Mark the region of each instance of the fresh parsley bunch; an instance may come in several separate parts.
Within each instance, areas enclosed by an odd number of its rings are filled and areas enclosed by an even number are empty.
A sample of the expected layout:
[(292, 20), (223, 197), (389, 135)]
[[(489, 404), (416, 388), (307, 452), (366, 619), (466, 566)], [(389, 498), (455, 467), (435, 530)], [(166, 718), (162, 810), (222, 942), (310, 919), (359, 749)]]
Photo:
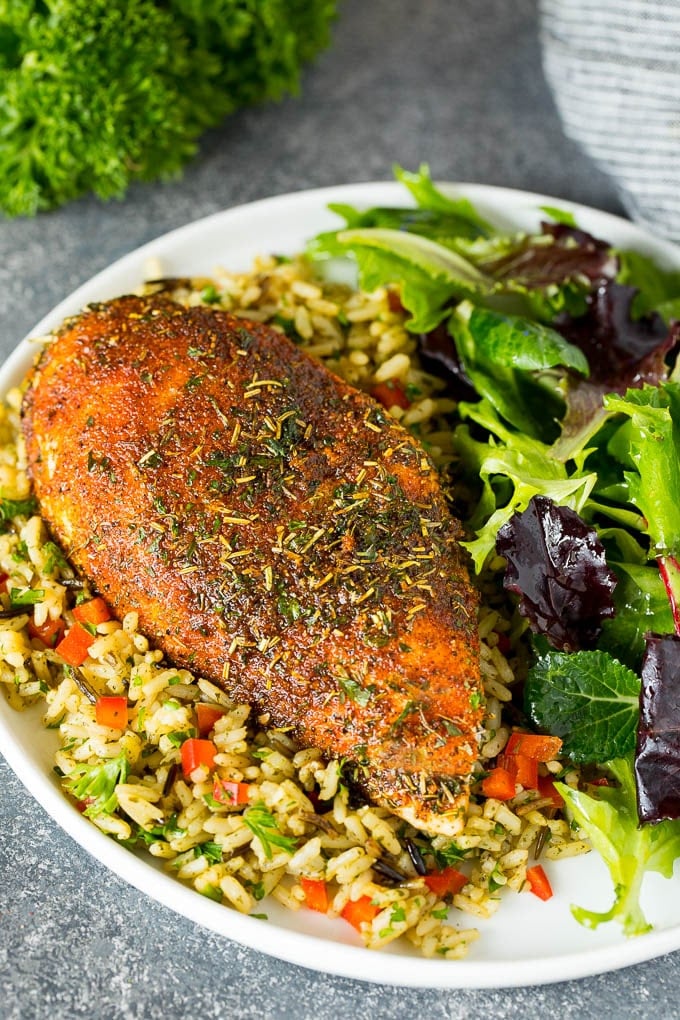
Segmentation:
[(132, 181), (172, 177), (195, 154), (198, 136), (240, 107), (298, 91), (301, 66), (327, 44), (335, 0), (102, 0), (0, 0), (0, 207), (8, 216), (32, 215), (93, 191), (103, 199), (121, 195)]

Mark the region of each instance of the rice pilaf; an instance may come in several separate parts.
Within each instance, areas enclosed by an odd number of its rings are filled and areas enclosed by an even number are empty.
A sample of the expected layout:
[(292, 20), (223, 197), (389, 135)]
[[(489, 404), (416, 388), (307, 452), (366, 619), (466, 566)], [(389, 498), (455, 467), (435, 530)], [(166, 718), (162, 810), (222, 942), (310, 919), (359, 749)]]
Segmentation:
[[(484, 772), (504, 749), (512, 730), (507, 711), (517, 676), (521, 676), (520, 621), (509, 618), (490, 585), (479, 619), (486, 714), (477, 773), (465, 826), (455, 841), (417, 831), (387, 810), (358, 800), (343, 761), (325, 761), (318, 750), (298, 747), (287, 732), (271, 727), (247, 705), (234, 704), (216, 685), (183, 669), (174, 669), (138, 630), (136, 613), (93, 625), (88, 657), (79, 668), (68, 666), (53, 649), (50, 629), (72, 626), (74, 605), (94, 596), (76, 577), (32, 505), (19, 428), (20, 391), (14, 390), (0, 409), (0, 493), (4, 521), (0, 542), (1, 601), (7, 614), (0, 621), (0, 681), (12, 706), (18, 709), (44, 698), (44, 725), (60, 733), (54, 765), (65, 791), (103, 832), (131, 846), (143, 846), (179, 878), (202, 894), (247, 914), (259, 914), (268, 895), (294, 911), (309, 906), (352, 922), (369, 948), (379, 948), (404, 935), (426, 957), (462, 958), (479, 934), (475, 920), (490, 917), (500, 906), (504, 886), (519, 893), (531, 888), (526, 875), (534, 855), (550, 861), (587, 852), (590, 847), (540, 790), (518, 786), (509, 801), (482, 796)], [(444, 474), (453, 457), (449, 419), (455, 405), (445, 394), (445, 383), (423, 369), (397, 297), (386, 289), (367, 294), (316, 278), (305, 260), (264, 257), (247, 273), (217, 272), (212, 279), (154, 282), (145, 289), (165, 289), (182, 304), (209, 304), (275, 326), (353, 386), (373, 392), (420, 441)], [(182, 769), (182, 743), (199, 732), (198, 704), (214, 706), (214, 765)], [(101, 695), (127, 697), (128, 725), (123, 730), (97, 723), (94, 700)], [(579, 775), (558, 760), (539, 765), (540, 771), (575, 786)], [(452, 866), (462, 879), (444, 892), (430, 876)]]

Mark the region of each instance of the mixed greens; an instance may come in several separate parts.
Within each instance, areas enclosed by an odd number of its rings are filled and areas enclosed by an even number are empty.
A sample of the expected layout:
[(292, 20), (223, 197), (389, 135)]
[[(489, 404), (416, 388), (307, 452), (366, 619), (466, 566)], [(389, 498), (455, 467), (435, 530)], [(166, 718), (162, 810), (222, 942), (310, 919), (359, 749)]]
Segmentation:
[(425, 365), (445, 377), (458, 404), (454, 438), (460, 489), (473, 493), (464, 511), (471, 562), (478, 576), (500, 568), (500, 580), (530, 630), (533, 662), (525, 679), (523, 710), (533, 727), (562, 738), (565, 757), (584, 766), (580, 789), (558, 784), (569, 811), (607, 863), (615, 888), (615, 902), (605, 914), (574, 907), (575, 917), (590, 926), (615, 918), (629, 935), (648, 930), (638, 897), (645, 870), (671, 875), (680, 848), (680, 321), (680, 270), (664, 270), (642, 253), (619, 250), (581, 229), (571, 214), (547, 206), (538, 232), (498, 233), (465, 198), (451, 198), (435, 187), (425, 166), (417, 173), (395, 170), (415, 201), (415, 208), (374, 208), (362, 211), (343, 205), (331, 206), (347, 226), (318, 236), (309, 247), (312, 258), (352, 257), (364, 289), (395, 288)]

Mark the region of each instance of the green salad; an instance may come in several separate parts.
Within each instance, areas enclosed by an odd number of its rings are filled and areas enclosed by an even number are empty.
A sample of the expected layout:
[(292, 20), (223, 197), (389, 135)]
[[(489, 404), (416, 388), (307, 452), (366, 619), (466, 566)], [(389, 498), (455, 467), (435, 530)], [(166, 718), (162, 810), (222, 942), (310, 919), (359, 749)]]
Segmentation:
[(341, 204), (330, 207), (346, 221), (342, 228), (316, 237), (309, 249), (313, 259), (353, 258), (362, 288), (395, 287), (424, 364), (445, 378), (457, 403), (454, 431), (456, 490), (466, 496), (456, 508), (467, 528), (466, 546), (477, 577), (493, 575), (526, 622), (531, 661), (517, 707), (530, 728), (562, 738), (565, 757), (581, 766), (583, 779), (579, 790), (557, 784), (571, 817), (583, 829), (608, 866), (616, 893), (610, 910), (600, 913), (573, 906), (576, 919), (589, 926), (616, 919), (628, 935), (649, 929), (640, 905), (640, 885), (648, 869), (670, 877), (680, 846), (680, 340), (680, 270), (663, 268), (641, 253), (619, 249), (585, 231), (570, 213), (546, 206), (537, 232), (499, 233), (465, 198), (451, 197), (436, 188), (425, 165), (415, 174), (397, 168), (396, 175), (415, 200), (415, 208), (375, 208), (361, 211)]

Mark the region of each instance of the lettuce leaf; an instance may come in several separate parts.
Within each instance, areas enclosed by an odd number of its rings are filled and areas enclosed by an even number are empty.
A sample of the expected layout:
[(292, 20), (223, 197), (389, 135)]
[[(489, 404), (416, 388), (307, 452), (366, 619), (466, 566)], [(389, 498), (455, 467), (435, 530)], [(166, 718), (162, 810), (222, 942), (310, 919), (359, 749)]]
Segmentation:
[(603, 621), (601, 637), (598, 642), (598, 648), (605, 650), (637, 672), (640, 668), (645, 649), (645, 634), (649, 632), (671, 633), (674, 628), (672, 611), (662, 579), (656, 566), (633, 562), (619, 562), (610, 560), (610, 565), (616, 574), (618, 582), (614, 592), (614, 601), (616, 612), (613, 618)]
[(582, 513), (597, 479), (597, 474), (583, 469), (583, 458), (568, 471), (566, 465), (550, 456), (550, 447), (539, 440), (514, 430), (504, 422), (489, 400), (485, 399), (476, 404), (459, 404), (459, 412), (462, 419), (471, 421), (486, 431), (489, 437), (486, 441), (474, 438), (468, 424), (459, 424), (454, 433), (454, 448), (464, 466), (465, 477), (473, 484), (477, 483), (481, 486), (474, 512), (467, 522), (475, 537), (463, 543), (472, 557), (475, 569), (479, 573), (495, 548), (497, 532), (516, 513), (526, 509), (531, 499), (537, 495), (547, 496), (555, 502)]
[(680, 343), (680, 324), (667, 325), (656, 311), (636, 317), (634, 307), (640, 293), (637, 289), (609, 280), (600, 283), (587, 298), (587, 312), (577, 317), (560, 316), (554, 324), (563, 336), (580, 348), (588, 359), (590, 374), (587, 379), (571, 375), (567, 379), (567, 413), (561, 424), (562, 434), (552, 450), (554, 455), (567, 460), (574, 443), (582, 443), (583, 431), (592, 433), (592, 427), (605, 418), (604, 399), (609, 392), (624, 394), (628, 390), (649, 384), (658, 385), (668, 377), (668, 358), (673, 359), (677, 354)]
[(454, 316), (455, 320), (466, 325), (472, 344), (468, 357), (478, 363), (487, 362), (526, 371), (543, 371), (558, 366), (570, 368), (585, 375), (589, 373), (588, 361), (580, 349), (569, 343), (556, 331), (541, 323), (529, 321), (518, 316), (501, 313), (487, 308), (475, 307), (467, 302), (458, 306)]
[(616, 253), (619, 266), (616, 281), (636, 288), (638, 292), (634, 300), (633, 312), (636, 317), (647, 315), (656, 310), (667, 323), (678, 316), (680, 309), (680, 270), (665, 270), (658, 266), (650, 257), (634, 251), (617, 250)]
[(595, 928), (604, 922), (618, 921), (626, 935), (638, 935), (650, 931), (650, 926), (639, 903), (643, 877), (647, 871), (655, 871), (667, 878), (672, 878), (675, 859), (680, 855), (680, 821), (663, 821), (655, 825), (638, 826), (635, 780), (631, 756), (609, 761), (606, 766), (618, 785), (596, 787), (597, 795), (574, 789), (562, 783), (555, 784), (566, 803), (568, 811), (601, 856), (609, 871), (614, 888), (614, 900), (610, 909), (601, 913), (578, 906), (572, 906), (572, 914), (583, 926)]
[(614, 615), (613, 591), (616, 585), (616, 576), (606, 563), (605, 550), (594, 528), (588, 526), (575, 511), (542, 495), (535, 495), (524, 512), (517, 513), (498, 531), (495, 550), (507, 561), (503, 582), (505, 589), (519, 595), (518, 612), (527, 618), (533, 633), (544, 636), (552, 647), (567, 652), (594, 647), (601, 632), (603, 620)]
[(340, 231), (334, 241), (345, 253), (351, 252), (356, 259), (361, 286), (370, 291), (398, 279), (401, 284), (400, 297), (402, 305), (412, 315), (407, 325), (413, 332), (426, 332), (436, 327), (449, 312), (449, 303), (491, 291), (491, 281), (471, 263), (456, 252), (421, 235), (385, 227), (374, 227)]
[(479, 214), (472, 203), (465, 197), (452, 197), (446, 195), (433, 184), (428, 164), (422, 163), (417, 173), (412, 173), (397, 165), (393, 168), (395, 177), (400, 182), (408, 189), (420, 210), (427, 210), (440, 214), (440, 221), (447, 222), (446, 217), (456, 217), (460, 229), (455, 233), (465, 236), (484, 236), (492, 233), (492, 227)]
[(554, 368), (565, 367), (587, 375), (589, 370), (587, 360), (579, 349), (571, 345), (559, 334), (546, 325), (463, 301), (456, 308), (449, 321), (449, 331), (465, 376), (471, 383), (479, 396), (488, 400), (510, 424), (523, 433), (541, 438), (555, 437), (557, 420), (564, 412), (564, 404), (551, 372)]
[(680, 552), (680, 383), (666, 383), (661, 385), (629, 390), (623, 398), (613, 394), (604, 398), (607, 411), (621, 416), (625, 419), (608, 443), (607, 452), (624, 465), (624, 478), (627, 485), (627, 498), (639, 511), (651, 544), (652, 555), (665, 555)]
[(646, 641), (646, 649), (642, 667), (642, 685), (635, 765), (639, 821), (657, 823), (662, 819), (678, 819), (680, 815), (680, 636), (676, 634), (648, 634)]
[[(486, 238), (493, 232), (491, 227), (478, 213), (470, 201), (463, 197), (454, 198), (445, 194), (434, 185), (427, 165), (422, 163), (417, 173), (412, 173), (398, 166), (394, 167), (394, 176), (410, 192), (416, 203), (415, 207), (377, 207), (361, 210), (344, 203), (329, 203), (329, 209), (344, 219), (346, 229), (382, 228), (415, 234), (454, 248), (458, 240), (473, 241), (479, 238)], [(319, 259), (348, 255), (347, 245), (339, 240), (339, 231), (327, 231), (317, 236), (308, 244), (308, 254), (313, 258)]]

